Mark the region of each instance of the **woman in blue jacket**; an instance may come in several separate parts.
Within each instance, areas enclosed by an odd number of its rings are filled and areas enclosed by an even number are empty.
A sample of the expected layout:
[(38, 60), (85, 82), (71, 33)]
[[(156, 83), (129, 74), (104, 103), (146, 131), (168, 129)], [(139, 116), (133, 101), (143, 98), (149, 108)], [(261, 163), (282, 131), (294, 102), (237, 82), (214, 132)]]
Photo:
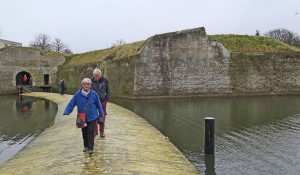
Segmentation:
[(64, 111), (63, 115), (69, 115), (73, 110), (76, 105), (77, 107), (78, 112), (84, 112), (84, 108), (85, 109), (86, 117), (87, 127), (82, 128), (82, 134), (84, 145), (83, 152), (84, 152), (88, 151), (90, 155), (93, 154), (94, 146), (94, 129), (99, 116), (104, 117), (104, 112), (101, 105), (99, 98), (97, 94), (94, 90), (91, 89), (91, 85), (92, 83), (90, 79), (88, 78), (84, 78), (81, 83), (82, 83), (82, 87), (76, 92), (66, 107)]

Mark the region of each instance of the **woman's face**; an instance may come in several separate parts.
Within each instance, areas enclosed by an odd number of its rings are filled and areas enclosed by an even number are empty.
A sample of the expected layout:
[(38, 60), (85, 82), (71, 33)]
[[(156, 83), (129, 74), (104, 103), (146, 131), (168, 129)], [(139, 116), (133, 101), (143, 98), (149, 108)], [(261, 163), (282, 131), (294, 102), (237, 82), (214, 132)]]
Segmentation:
[(91, 84), (89, 83), (85, 83), (87, 82), (83, 83), (82, 87), (85, 92), (88, 92), (91, 86)]

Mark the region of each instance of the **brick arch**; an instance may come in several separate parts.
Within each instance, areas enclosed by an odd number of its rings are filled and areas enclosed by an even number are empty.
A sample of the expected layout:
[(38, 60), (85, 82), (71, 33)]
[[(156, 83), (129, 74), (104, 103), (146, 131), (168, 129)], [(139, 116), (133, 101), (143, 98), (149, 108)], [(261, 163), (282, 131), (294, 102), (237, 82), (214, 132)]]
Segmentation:
[(26, 75), (27, 77), (27, 81), (26, 79), (25, 85), (29, 85), (30, 79), (31, 78), (32, 78), (31, 74), (25, 71), (21, 71), (23, 72), (19, 72), (16, 76), (16, 86), (20, 85), (24, 85), (22, 83), (23, 76)]

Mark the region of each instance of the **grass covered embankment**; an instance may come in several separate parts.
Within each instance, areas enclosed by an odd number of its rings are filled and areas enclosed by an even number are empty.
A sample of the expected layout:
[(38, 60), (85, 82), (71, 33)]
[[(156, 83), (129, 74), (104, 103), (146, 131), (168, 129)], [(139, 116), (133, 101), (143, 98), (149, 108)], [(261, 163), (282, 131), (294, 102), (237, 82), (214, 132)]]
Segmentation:
[(237, 35), (236, 35), (231, 34), (229, 35), (209, 35), (209, 40), (214, 41), (218, 41), (224, 45), (230, 52), (300, 52), (300, 48), (289, 45), (273, 38), (269, 38), (260, 36)]

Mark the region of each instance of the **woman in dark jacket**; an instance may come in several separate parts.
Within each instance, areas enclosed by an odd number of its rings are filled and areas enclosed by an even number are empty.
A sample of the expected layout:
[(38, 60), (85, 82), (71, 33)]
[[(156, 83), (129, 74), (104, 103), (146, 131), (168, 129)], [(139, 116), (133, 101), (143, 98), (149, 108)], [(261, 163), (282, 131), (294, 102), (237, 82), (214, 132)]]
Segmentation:
[(97, 94), (94, 90), (90, 89), (92, 81), (88, 78), (84, 78), (82, 81), (82, 86), (74, 95), (66, 107), (64, 111), (63, 115), (69, 115), (73, 110), (75, 106), (77, 106), (78, 112), (84, 112), (85, 110), (86, 116), (87, 127), (82, 128), (82, 135), (84, 143), (84, 147), (83, 152), (84, 152), (88, 151), (90, 155), (93, 154), (94, 146), (94, 129), (98, 119), (98, 115), (104, 117), (104, 112), (101, 105), (99, 98)]

